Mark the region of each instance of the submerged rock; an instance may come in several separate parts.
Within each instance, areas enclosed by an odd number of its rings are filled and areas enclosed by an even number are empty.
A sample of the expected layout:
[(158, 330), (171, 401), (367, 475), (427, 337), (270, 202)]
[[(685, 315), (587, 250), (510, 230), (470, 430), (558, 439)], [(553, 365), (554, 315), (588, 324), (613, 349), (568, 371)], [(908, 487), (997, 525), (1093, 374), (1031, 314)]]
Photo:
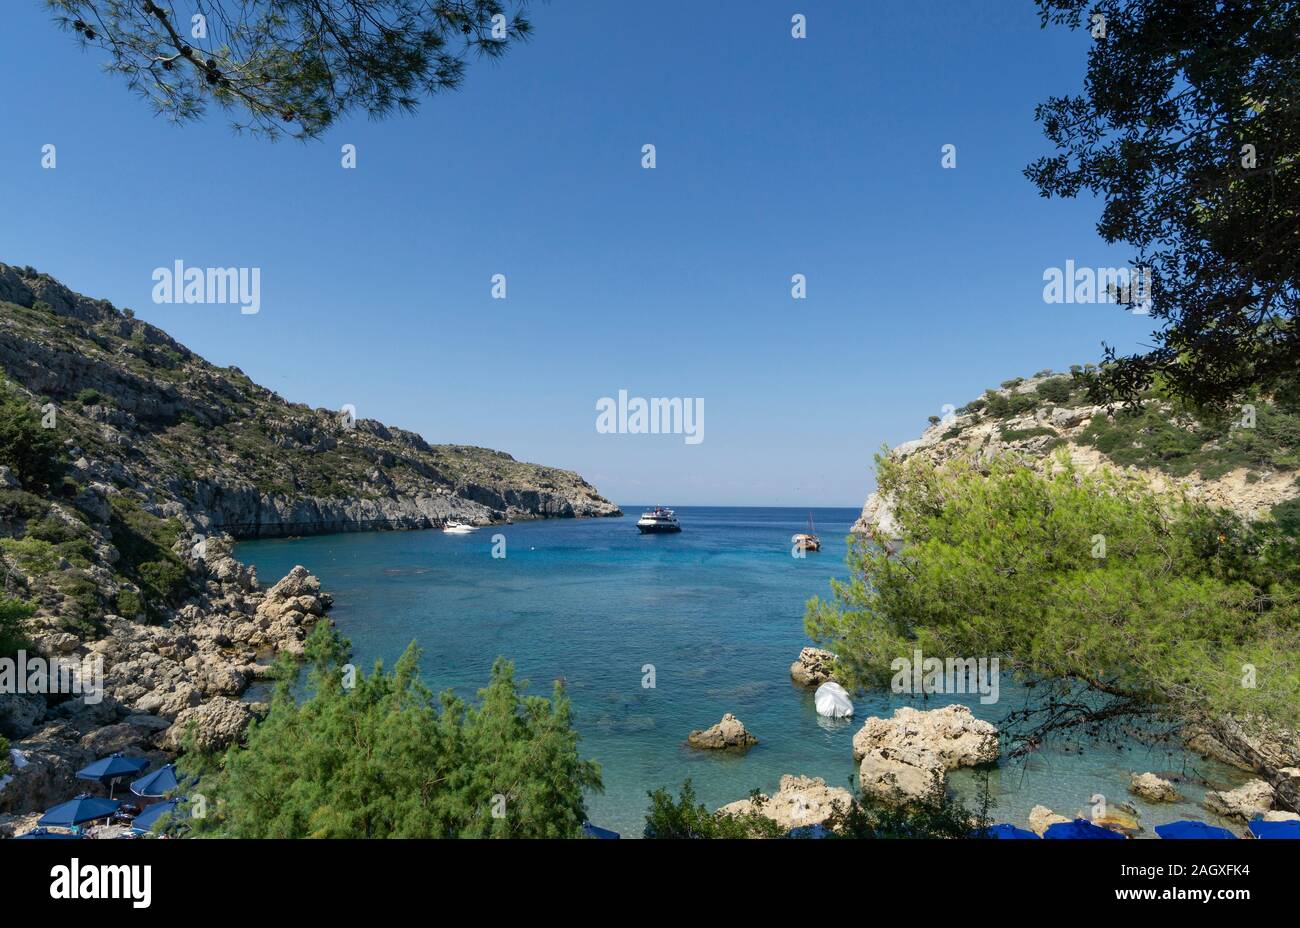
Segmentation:
[(1028, 818), (1029, 829), (1041, 837), (1052, 824), (1069, 823), (1071, 819), (1061, 815), (1042, 805), (1036, 805), (1031, 811)]
[(786, 774), (781, 777), (778, 792), (770, 798), (765, 796), (757, 803), (747, 798), (725, 805), (717, 810), (717, 815), (741, 815), (756, 812), (772, 820), (785, 829), (790, 829), (825, 824), (837, 810), (846, 810), (853, 800), (848, 789), (828, 786), (823, 779)]
[(1153, 802), (1177, 802), (1182, 798), (1173, 783), (1150, 772), (1139, 774), (1133, 773), (1130, 778), (1129, 791), (1143, 799)]
[(836, 657), (832, 652), (814, 647), (804, 647), (790, 668), (790, 675), (796, 683), (809, 687), (818, 686), (831, 679), (833, 667)]
[(1275, 795), (1273, 787), (1263, 779), (1254, 779), (1233, 790), (1227, 791), (1212, 791), (1205, 794), (1203, 805), (1208, 809), (1226, 817), (1235, 817), (1248, 822), (1272, 810)]
[(747, 748), (757, 743), (758, 739), (747, 731), (743, 723), (730, 713), (726, 713), (718, 723), (708, 729), (691, 731), (687, 739), (688, 746), (704, 749)]

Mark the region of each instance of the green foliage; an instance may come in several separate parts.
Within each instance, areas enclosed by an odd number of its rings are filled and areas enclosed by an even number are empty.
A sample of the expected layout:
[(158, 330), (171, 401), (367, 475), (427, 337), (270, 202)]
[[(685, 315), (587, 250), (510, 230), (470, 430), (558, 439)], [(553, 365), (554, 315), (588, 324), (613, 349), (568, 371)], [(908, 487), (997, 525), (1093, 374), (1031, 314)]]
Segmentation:
[(42, 428), (39, 411), (0, 385), (0, 464), (11, 468), (25, 489), (38, 492), (58, 483), (64, 470), (61, 446), (55, 430)]
[(1046, 427), (1033, 427), (1024, 429), (1008, 429), (1004, 428), (1000, 430), (1000, 436), (1003, 441), (1010, 442), (1023, 441), (1039, 437), (1057, 435), (1056, 430)]
[(103, 395), (97, 390), (92, 388), (87, 388), (78, 392), (76, 396), (77, 402), (84, 407), (99, 405), (104, 399)]
[[(1098, 196), (1104, 203), (1096, 230), (1109, 243), (1124, 243), (1132, 249), (1131, 265), (1150, 269), (1154, 350), (1122, 358), (1108, 348), (1101, 376), (1093, 382), (1095, 399), (1131, 399), (1163, 377), (1172, 392), (1201, 405), (1225, 406), (1256, 387), (1268, 387), (1295, 375), (1300, 287), (1293, 244), (1300, 207), (1300, 122), (1294, 102), (1300, 75), (1300, 7), (1275, 0), (1191, 3), (1179, 0), (1038, 0), (1042, 22), (1081, 31), (1088, 47), (1086, 76), (1074, 81), (1084, 93), (1049, 97), (1035, 112), (1052, 150), (1024, 170), (1044, 197)], [(1088, 40), (1095, 12), (1105, 14), (1106, 37)]]
[(110, 522), (114, 543), (122, 555), (118, 567), (142, 589), (146, 611), (152, 615), (159, 615), (161, 605), (177, 606), (191, 588), (185, 564), (171, 549), (183, 529), (175, 519), (161, 519), (146, 512), (124, 492), (109, 497), (112, 510)]
[(975, 807), (971, 808), (950, 793), (945, 792), (934, 800), (917, 802), (898, 807), (882, 805), (855, 796), (847, 809), (836, 809), (826, 824), (830, 839), (967, 839), (983, 834), (993, 823), (989, 813), (994, 804), (987, 775), (982, 778)]
[(985, 410), (988, 415), (996, 419), (1008, 419), (1029, 412), (1037, 407), (1038, 401), (1034, 393), (1015, 393), (1005, 394), (990, 390), (985, 393)]
[[(644, 829), (644, 837), (650, 839), (700, 839), (775, 838), (784, 837), (785, 831), (776, 822), (756, 811), (735, 815), (717, 815), (698, 802), (690, 778), (681, 787), (679, 796), (675, 798), (662, 787), (648, 794), (650, 804)], [(761, 806), (762, 796), (755, 790), (749, 798)]]
[(0, 734), (0, 779), (11, 772), (11, 763), (9, 751), (9, 742)]
[(1175, 476), (1185, 476), (1198, 471), (1203, 478), (1214, 479), (1240, 467), (1257, 471), (1300, 468), (1300, 415), (1274, 404), (1260, 403), (1256, 406), (1256, 425), (1252, 428), (1239, 427), (1240, 410), (1230, 417), (1202, 413), (1199, 419), (1191, 411), (1174, 402), (1163, 402), (1153, 399), (1139, 406), (1118, 410), (1112, 419), (1095, 415), (1080, 440), (1096, 447), (1118, 465), (1157, 468)]
[(143, 610), (143, 605), (137, 593), (129, 589), (124, 588), (118, 592), (116, 599), (116, 610), (119, 615), (129, 618), (136, 618)]
[(35, 607), (20, 600), (0, 595), (0, 657), (6, 657), (26, 648), (27, 644), (24, 623), (35, 614)]
[[(1001, 658), (1002, 668), (1041, 685), (1040, 698), (1081, 686), (1092, 695), (1049, 714), (1048, 730), (1144, 713), (1215, 724), (1230, 713), (1293, 729), (1300, 724), (1300, 673), (1293, 659), (1300, 650), (1300, 596), (1271, 523), (1261, 529), (1176, 496), (1154, 494), (1140, 481), (1107, 469), (1083, 476), (1059, 453), (1046, 473), (1008, 459), (952, 461), (941, 471), (925, 461), (879, 459), (879, 487), (892, 500), (903, 534), (901, 550), (855, 539), (849, 552), (850, 580), (833, 582), (834, 602), (810, 600), (805, 623), (809, 634), (838, 653), (838, 672), (855, 685), (883, 685), (891, 678), (890, 662), (919, 648), (928, 655)], [(1243, 665), (1255, 666), (1259, 685), (1252, 689), (1241, 684)]]
[[(191, 33), (188, 11), (175, 12), (170, 3), (129, 0), (47, 0), (60, 27), (73, 31), (83, 46), (97, 48), (107, 55), (106, 69), (120, 75), (170, 121), (183, 122), (199, 118), (211, 103), (240, 114), (233, 127), (274, 139), (286, 133), (301, 139), (318, 137), (344, 114), (360, 111), (373, 118), (416, 110), (421, 97), (459, 88), (471, 58), (497, 58), (531, 34), (531, 24), (520, 12), (525, 0), (368, 0), (364, 3), (264, 2), (260, 0), (204, 0), (208, 34), (198, 38)], [(495, 31), (494, 15), (502, 15), (503, 31)]]
[(1045, 404), (1056, 405), (1066, 404), (1071, 400), (1074, 388), (1072, 377), (1061, 376), (1047, 379), (1040, 383), (1036, 388), (1035, 393)]
[(358, 674), (353, 688), (343, 686), (348, 644), (322, 621), (307, 640), (309, 698), (296, 702), (287, 673), (278, 685), (266, 720), (251, 725), (244, 747), (233, 747), (215, 768), (213, 759), (190, 753), (183, 760), (188, 772), (204, 776), (203, 792), (216, 802), (209, 817), (195, 824), (199, 834), (243, 838), (500, 837), (577, 837), (585, 820), (584, 791), (601, 789), (599, 765), (579, 758), (569, 702), (558, 683), (551, 699), (523, 696), (510, 663), (498, 658), (476, 704), (468, 704), (448, 690), (436, 699), (418, 678), (419, 651), (413, 643), (388, 673), (378, 662), (370, 676)]
[[(827, 837), (843, 839), (871, 839), (968, 838), (993, 824), (988, 812), (994, 803), (985, 775), (977, 800), (977, 807), (972, 809), (948, 793), (932, 801), (891, 808), (854, 795), (847, 807), (837, 807), (826, 823)], [(756, 789), (749, 797), (755, 808), (741, 814), (721, 815), (711, 812), (697, 800), (691, 781), (686, 779), (677, 798), (662, 787), (648, 794), (650, 802), (643, 837), (651, 839), (738, 839), (787, 837), (787, 830), (760, 812), (765, 799)]]

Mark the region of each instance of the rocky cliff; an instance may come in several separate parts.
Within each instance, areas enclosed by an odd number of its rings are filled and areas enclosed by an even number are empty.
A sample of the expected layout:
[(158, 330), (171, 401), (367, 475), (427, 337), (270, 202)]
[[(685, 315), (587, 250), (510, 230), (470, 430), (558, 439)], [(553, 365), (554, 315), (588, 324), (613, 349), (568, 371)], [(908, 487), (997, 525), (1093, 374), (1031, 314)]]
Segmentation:
[[(1005, 382), (945, 418), (934, 417), (920, 438), (896, 446), (887, 453), (900, 461), (919, 454), (938, 464), (963, 453), (986, 457), (1010, 453), (1038, 459), (1063, 447), (1082, 471), (1106, 465), (1130, 469), (1158, 488), (1179, 484), (1206, 502), (1251, 519), (1291, 516), (1300, 500), (1300, 407), (1291, 399), (1269, 399), (1210, 420), (1152, 392), (1134, 408), (1092, 405), (1070, 375), (1049, 371)], [(872, 492), (853, 531), (892, 539), (899, 534), (888, 499)]]
[[(129, 312), (75, 293), (45, 274), (0, 264), (0, 640), (0, 646), (19, 647), (32, 657), (103, 664), (102, 699), (8, 688), (0, 694), (0, 738), (11, 739), (11, 757), (0, 756), (0, 803), (0, 834), (28, 825), (27, 814), (80, 792), (72, 774), (86, 762), (114, 750), (162, 759), (174, 753), (191, 727), (202, 745), (221, 748), (239, 735), (257, 709), (239, 701), (278, 652), (300, 653), (308, 630), (329, 610), (330, 598), (302, 566), (266, 590), (251, 569), (230, 556), (234, 539), (273, 535), (439, 526), (449, 519), (485, 524), (513, 519), (617, 515), (620, 511), (575, 473), (516, 461), (502, 452), (460, 445), (431, 445), (415, 433), (288, 402), (233, 368), (217, 368)], [(17, 634), (3, 625), (14, 610), (29, 612)]]

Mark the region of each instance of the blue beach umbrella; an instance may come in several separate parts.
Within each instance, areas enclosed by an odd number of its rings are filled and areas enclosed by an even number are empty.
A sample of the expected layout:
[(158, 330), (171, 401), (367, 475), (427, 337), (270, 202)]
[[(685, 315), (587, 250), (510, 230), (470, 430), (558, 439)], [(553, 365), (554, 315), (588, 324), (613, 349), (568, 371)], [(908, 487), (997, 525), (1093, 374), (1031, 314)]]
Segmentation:
[(94, 762), (76, 773), (76, 778), (95, 781), (110, 786), (110, 796), (114, 785), (118, 780), (141, 773), (149, 766), (150, 762), (147, 758), (126, 757), (119, 752)]
[(1252, 835), (1258, 839), (1269, 839), (1300, 840), (1300, 822), (1295, 820), (1271, 822), (1260, 819), (1249, 822), (1248, 827)]
[(619, 839), (622, 837), (616, 832), (596, 826), (589, 822), (583, 822), (582, 829), (585, 837), (596, 839)]
[(1236, 839), (1235, 835), (1227, 829), (1194, 820), (1184, 820), (1155, 826), (1154, 830), (1161, 839)]
[(977, 831), (972, 833), (972, 837), (1005, 840), (1028, 839), (1038, 840), (1039, 836), (1034, 832), (1006, 823), (992, 825), (982, 832)]
[(98, 819), (107, 818), (121, 806), (119, 801), (83, 794), (47, 811), (38, 821), (39, 826), (70, 827)]
[(15, 840), (20, 840), (27, 839), (31, 840), (54, 839), (82, 839), (81, 835), (64, 832), (56, 832), (50, 831), (44, 828), (37, 828), (37, 829), (15, 837)]
[(174, 764), (168, 764), (155, 771), (133, 782), (130, 787), (131, 792), (141, 797), (154, 798), (162, 797), (179, 787)]
[(1111, 839), (1126, 840), (1124, 835), (1096, 825), (1085, 819), (1076, 819), (1071, 822), (1053, 824), (1048, 827), (1043, 835), (1043, 839), (1088, 840), (1106, 840)]
[(183, 809), (176, 811), (185, 800), (177, 798), (154, 804), (149, 806), (137, 816), (132, 823), (132, 830), (141, 833), (149, 833), (157, 821), (164, 816), (170, 814), (177, 818), (183, 817), (185, 813)]

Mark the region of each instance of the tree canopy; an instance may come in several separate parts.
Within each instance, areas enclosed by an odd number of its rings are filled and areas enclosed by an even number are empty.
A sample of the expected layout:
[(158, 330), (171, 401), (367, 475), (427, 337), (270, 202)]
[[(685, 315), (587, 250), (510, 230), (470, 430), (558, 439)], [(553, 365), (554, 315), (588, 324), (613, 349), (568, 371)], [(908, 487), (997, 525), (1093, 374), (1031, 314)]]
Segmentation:
[(234, 746), (220, 759), (187, 752), (182, 765), (188, 775), (200, 777), (199, 791), (207, 798), (208, 815), (193, 822), (198, 835), (247, 838), (498, 837), (576, 837), (585, 819), (584, 791), (601, 789), (599, 765), (579, 758), (569, 702), (558, 683), (551, 699), (523, 696), (510, 663), (498, 658), (475, 706), (447, 691), (436, 699), (419, 679), (419, 650), (413, 642), (388, 673), (378, 662), (370, 676), (357, 673), (354, 686), (347, 686), (347, 643), (322, 622), (308, 639), (308, 697), (298, 701), (289, 681), (297, 675), (288, 660), (265, 720), (251, 724), (244, 746)]
[(1097, 230), (1107, 242), (1131, 245), (1134, 265), (1152, 272), (1150, 316), (1158, 324), (1150, 351), (1122, 357), (1106, 345), (1104, 365), (1092, 382), (1095, 398), (1131, 398), (1161, 376), (1175, 393), (1198, 404), (1223, 405), (1255, 389), (1268, 390), (1300, 368), (1297, 309), (1300, 298), (1300, 2), (1280, 0), (1037, 0), (1043, 22), (1087, 31), (1091, 40), (1083, 94), (1050, 97), (1035, 113), (1056, 153), (1036, 159), (1024, 172), (1045, 197), (1073, 197), (1086, 190), (1105, 201)]
[(273, 139), (285, 134), (304, 139), (318, 137), (341, 115), (358, 109), (374, 119), (417, 108), (421, 98), (460, 87), (472, 57), (498, 58), (532, 32), (531, 22), (520, 12), (528, 0), (208, 0), (183, 14), (165, 0), (46, 0), (59, 25), (75, 33), (82, 45), (108, 53), (107, 70), (120, 75), (161, 114), (179, 123), (202, 117), (211, 102), (232, 113), (234, 127)]
[(1272, 522), (1253, 526), (1176, 494), (1157, 494), (1136, 478), (1109, 469), (1080, 474), (1061, 451), (1042, 468), (1006, 457), (985, 462), (957, 459), (940, 468), (922, 459), (879, 458), (879, 490), (891, 501), (902, 533), (901, 546), (855, 540), (849, 553), (850, 580), (833, 582), (834, 599), (809, 601), (806, 631), (838, 653), (837, 672), (853, 685), (884, 685), (892, 677), (891, 660), (920, 651), (941, 658), (999, 657), (1002, 667), (1038, 689), (1032, 708), (1010, 717), (1021, 750), (1030, 750), (1055, 733), (1099, 734), (1108, 722), (1194, 723), (1255, 764), (1247, 746), (1229, 742), (1226, 719), (1247, 720), (1250, 732), (1300, 728), (1300, 591), (1295, 582), (1296, 547)]

